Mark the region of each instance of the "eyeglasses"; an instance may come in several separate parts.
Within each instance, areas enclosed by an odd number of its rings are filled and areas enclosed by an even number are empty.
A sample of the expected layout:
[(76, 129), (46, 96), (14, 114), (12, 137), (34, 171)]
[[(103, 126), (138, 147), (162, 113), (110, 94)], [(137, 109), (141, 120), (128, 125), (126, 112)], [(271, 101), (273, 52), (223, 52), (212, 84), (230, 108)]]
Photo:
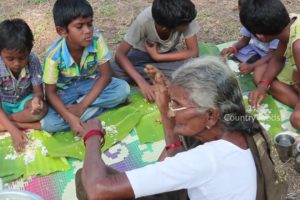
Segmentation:
[(169, 117), (173, 117), (175, 116), (175, 112), (184, 110), (192, 108), (197, 108), (196, 106), (192, 106), (186, 107), (184, 106), (175, 108), (174, 109), (175, 105), (174, 101), (171, 100), (168, 105), (169, 109), (169, 114), (168, 112)]

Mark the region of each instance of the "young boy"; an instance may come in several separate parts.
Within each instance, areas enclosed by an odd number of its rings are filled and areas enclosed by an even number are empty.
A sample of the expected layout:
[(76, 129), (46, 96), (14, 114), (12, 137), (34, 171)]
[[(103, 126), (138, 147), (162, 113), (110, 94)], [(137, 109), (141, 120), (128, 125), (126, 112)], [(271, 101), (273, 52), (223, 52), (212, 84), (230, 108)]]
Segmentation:
[[(182, 65), (187, 59), (198, 56), (198, 44), (196, 35), (199, 30), (199, 26), (194, 20), (196, 16), (196, 12), (195, 5), (189, 0), (154, 0), (152, 6), (147, 8), (138, 15), (129, 28), (129, 29), (123, 40), (117, 48), (115, 58), (116, 62), (112, 62), (112, 67), (114, 71), (114, 75), (119, 78), (129, 81), (133, 80), (139, 88), (148, 101), (154, 101), (154, 90), (146, 80), (148, 78), (144, 71), (145, 64), (151, 64), (155, 66), (167, 76), (170, 78), (172, 72)], [(178, 51), (176, 50), (176, 46), (180, 41), (181, 36), (185, 38), (186, 49)]]
[(296, 129), (300, 130), (300, 107), (299, 94), (300, 75), (299, 71), (300, 67), (300, 15), (292, 15), (290, 17), (284, 5), (278, 0), (266, 0), (262, 1), (254, 0), (248, 0), (241, 3), (240, 16), (241, 23), (252, 33), (256, 35), (256, 37), (262, 41), (268, 42), (274, 39), (279, 39), (279, 44), (277, 49), (274, 53), (265, 71), (262, 75), (257, 83), (257, 88), (249, 94), (249, 101), (253, 107), (258, 107), (263, 100), (267, 91), (269, 91), (271, 95), (283, 103), (295, 109), (290, 118), (292, 124)]
[(279, 40), (275, 39), (270, 42), (262, 42), (258, 39), (243, 26), (240, 31), (242, 38), (237, 42), (230, 47), (223, 49), (220, 56), (226, 57), (234, 53), (234, 58), (241, 62), (239, 68), (242, 74), (248, 74), (254, 71), (254, 76), (256, 76), (256, 71), (262, 71), (257, 69), (263, 65), (263, 66), (269, 62), (271, 58), (273, 51), (277, 48)]
[(50, 47), (46, 55), (44, 70), (43, 80), (45, 84), (47, 98), (52, 107), (42, 121), (42, 128), (49, 132), (56, 132), (65, 130), (71, 127), (74, 133), (78, 134), (82, 133), (82, 122), (104, 111), (104, 109), (114, 107), (126, 101), (130, 91), (129, 85), (125, 81), (117, 79), (111, 77), (111, 71), (109, 61), (111, 58), (111, 54), (102, 36), (99, 32), (94, 31), (93, 22), (93, 11), (91, 5), (85, 0), (57, 0), (54, 5), (53, 11), (54, 21), (57, 33), (62, 37)]
[(41, 129), (39, 120), (47, 113), (47, 107), (42, 100), (44, 99), (42, 85), (42, 70), (38, 58), (31, 52), (34, 40), (32, 32), (26, 22), (21, 19), (13, 19), (11, 20), (4, 20), (0, 25), (0, 89), (0, 100), (1, 104), (0, 109), (0, 131), (7, 130), (11, 135), (14, 148), (19, 152), (23, 150), (27, 141), (26, 134), (20, 129), (24, 128)]
[[(233, 58), (241, 62), (239, 69), (242, 74), (248, 74), (254, 71), (253, 76), (255, 81), (257, 77), (261, 77), (261, 73), (263, 73), (268, 62), (270, 61), (272, 54), (277, 47), (279, 42), (280, 41), (276, 39), (269, 42), (263, 42), (258, 39), (255, 35), (250, 32), (243, 26), (240, 31), (242, 38), (237, 42), (230, 47), (222, 50), (221, 56), (226, 57), (232, 54), (234, 54)], [(240, 7), (242, 0), (238, 0), (238, 7)]]

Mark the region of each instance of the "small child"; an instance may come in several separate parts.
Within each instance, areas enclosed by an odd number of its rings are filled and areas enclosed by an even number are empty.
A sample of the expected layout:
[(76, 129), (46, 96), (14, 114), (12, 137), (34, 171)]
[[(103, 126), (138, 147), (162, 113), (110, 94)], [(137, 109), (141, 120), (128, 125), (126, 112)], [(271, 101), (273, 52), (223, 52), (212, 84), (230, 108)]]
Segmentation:
[(48, 49), (45, 60), (43, 80), (45, 84), (47, 98), (52, 107), (49, 109), (48, 113), (42, 121), (42, 128), (49, 132), (56, 132), (65, 130), (71, 127), (75, 134), (79, 134), (83, 132), (82, 122), (102, 113), (107, 108), (112, 108), (126, 101), (130, 91), (129, 85), (123, 80), (112, 78), (109, 62), (111, 55), (102, 35), (98, 32), (94, 31), (93, 20), (93, 10), (90, 4), (85, 0), (57, 0), (54, 5), (53, 11), (54, 21), (57, 33), (62, 37)]
[(240, 16), (241, 22), (251, 33), (255, 34), (258, 39), (265, 42), (271, 41), (275, 39), (279, 39), (279, 44), (270, 61), (265, 71), (257, 83), (257, 87), (254, 91), (250, 92), (249, 101), (253, 107), (258, 107), (263, 100), (267, 91), (275, 98), (294, 109), (294, 111), (290, 118), (291, 123), (296, 129), (300, 130), (300, 107), (299, 94), (300, 75), (299, 71), (300, 67), (300, 15), (292, 15), (290, 17), (284, 5), (278, 0), (248, 0), (241, 3)]
[[(240, 31), (242, 38), (231, 47), (223, 49), (220, 56), (226, 57), (234, 53), (234, 58), (241, 62), (240, 66), (240, 70), (242, 74), (248, 74), (254, 71), (254, 79), (262, 74), (266, 68), (266, 64), (270, 61), (272, 54), (277, 48), (279, 41), (275, 39), (269, 42), (263, 42), (256, 37), (255, 35), (250, 32), (243, 26)], [(241, 1), (242, 0), (238, 0), (238, 5), (240, 8)]]
[[(174, 71), (189, 59), (193, 57), (197, 57), (199, 53), (198, 48), (198, 44), (196, 35), (199, 30), (199, 26), (195, 20), (197, 12), (195, 6), (191, 0), (154, 0), (152, 6), (147, 8), (138, 15), (129, 28), (128, 31), (123, 40), (118, 47), (116, 51), (115, 62), (112, 62), (112, 67), (114, 71), (114, 75), (119, 78), (129, 81), (134, 81), (140, 89), (143, 94), (148, 101), (154, 101), (154, 88), (146, 81), (148, 78), (144, 70), (146, 64), (152, 64), (165, 74), (169, 79)], [(182, 36), (185, 38), (186, 49), (176, 51), (176, 47), (179, 43)]]
[(42, 69), (38, 58), (31, 52), (34, 40), (32, 32), (29, 26), (21, 19), (13, 19), (11, 20), (4, 20), (0, 25), (0, 96), (1, 103), (0, 110), (0, 131), (6, 130), (11, 134), (13, 145), (16, 151), (19, 152), (23, 150), (27, 141), (27, 135), (20, 129), (24, 128), (41, 129), (39, 120), (47, 113), (47, 107), (43, 100), (44, 98), (42, 84)]

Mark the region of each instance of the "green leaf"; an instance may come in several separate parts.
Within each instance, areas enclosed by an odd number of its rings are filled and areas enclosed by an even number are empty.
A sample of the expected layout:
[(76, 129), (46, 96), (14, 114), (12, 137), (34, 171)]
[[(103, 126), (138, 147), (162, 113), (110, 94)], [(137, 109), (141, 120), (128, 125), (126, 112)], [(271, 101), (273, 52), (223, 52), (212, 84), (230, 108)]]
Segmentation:
[(155, 111), (144, 116), (143, 117), (140, 122), (137, 126), (136, 129), (140, 142), (141, 143), (150, 143), (162, 140), (164, 139), (164, 135), (163, 126), (162, 126), (160, 114), (158, 110)]
[(199, 49), (200, 53), (199, 51), (200, 56), (209, 55), (215, 56), (219, 56), (220, 52), (218, 47), (217, 46), (217, 45), (209, 43), (202, 42), (201, 41), (199, 45)]
[[(0, 177), (3, 178), (4, 182), (8, 182), (18, 178), (22, 176), (25, 180), (34, 175), (47, 175), (54, 172), (58, 171), (62, 171), (69, 170), (70, 166), (65, 158), (54, 158), (47, 156), (42, 155), (42, 147), (37, 147), (35, 154), (34, 161), (26, 164), (24, 160), (24, 154), (18, 154), (17, 158), (13, 160), (5, 159), (8, 154), (14, 154), (14, 150), (12, 146), (11, 136), (0, 140), (0, 158), (1, 162), (0, 169)], [(29, 134), (29, 140), (33, 140), (37, 139), (41, 141), (42, 145), (48, 148), (46, 144), (45, 144), (48, 139), (51, 138), (49, 134), (45, 132), (41, 131), (34, 131)]]
[[(271, 112), (268, 117), (268, 118), (263, 120), (258, 119), (260, 123), (264, 126), (268, 126), (270, 128), (266, 131), (270, 134), (269, 135), (273, 137), (278, 133), (282, 131), (281, 124), (281, 116), (280, 111), (274, 100), (271, 95), (266, 95), (266, 96), (263, 103), (268, 105), (268, 108)], [(244, 99), (244, 103), (247, 109), (249, 106), (248, 99)], [(254, 116), (258, 113), (254, 110), (250, 112)]]
[(241, 88), (243, 92), (248, 92), (254, 90), (256, 87), (253, 81), (253, 78), (251, 74), (246, 74), (248, 75), (238, 75), (237, 78), (240, 84)]

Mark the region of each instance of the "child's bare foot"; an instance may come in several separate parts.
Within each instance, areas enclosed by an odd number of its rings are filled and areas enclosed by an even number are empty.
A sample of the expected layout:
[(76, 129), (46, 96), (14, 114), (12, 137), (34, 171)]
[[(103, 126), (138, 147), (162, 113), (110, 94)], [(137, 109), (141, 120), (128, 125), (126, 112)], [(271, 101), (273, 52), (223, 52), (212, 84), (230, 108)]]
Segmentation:
[(255, 66), (252, 64), (245, 63), (241, 63), (239, 67), (240, 72), (245, 75), (250, 73), (254, 71)]

